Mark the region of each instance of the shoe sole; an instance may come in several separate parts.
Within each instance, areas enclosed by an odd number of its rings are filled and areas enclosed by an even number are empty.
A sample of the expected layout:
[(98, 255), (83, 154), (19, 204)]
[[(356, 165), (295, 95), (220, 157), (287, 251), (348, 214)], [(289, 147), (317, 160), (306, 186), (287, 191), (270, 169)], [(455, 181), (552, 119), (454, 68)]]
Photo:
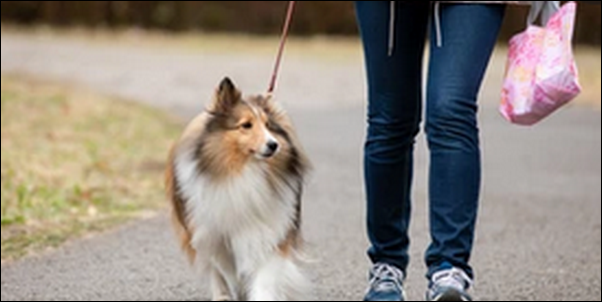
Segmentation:
[(376, 300), (378, 299), (367, 300), (365, 297), (363, 301), (406, 301), (405, 296), (405, 294), (401, 294), (403, 295), (399, 298), (402, 300)]
[(469, 299), (456, 290), (447, 290), (447, 291), (430, 301), (471, 301), (473, 300)]

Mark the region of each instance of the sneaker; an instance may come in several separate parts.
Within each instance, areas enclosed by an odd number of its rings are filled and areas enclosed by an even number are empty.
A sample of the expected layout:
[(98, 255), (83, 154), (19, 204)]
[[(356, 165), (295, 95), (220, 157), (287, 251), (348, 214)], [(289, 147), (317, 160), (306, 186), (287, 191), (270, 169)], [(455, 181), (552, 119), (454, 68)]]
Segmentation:
[(472, 280), (464, 271), (457, 268), (452, 268), (437, 272), (432, 277), (426, 296), (426, 301), (473, 301), (467, 291), (472, 285)]
[(405, 294), (403, 289), (404, 273), (399, 269), (391, 265), (382, 263), (377, 263), (372, 269), (370, 273), (370, 283), (369, 288), (365, 296), (364, 301), (405, 301)]

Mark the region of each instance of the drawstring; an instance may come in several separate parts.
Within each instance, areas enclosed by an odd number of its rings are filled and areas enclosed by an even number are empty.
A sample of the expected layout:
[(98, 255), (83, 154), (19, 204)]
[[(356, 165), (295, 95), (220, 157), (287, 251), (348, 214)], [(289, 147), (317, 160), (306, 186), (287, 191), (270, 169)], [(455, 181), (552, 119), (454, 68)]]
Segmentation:
[(395, 1), (390, 1), (390, 6), (389, 27), (389, 31), (388, 52), (388, 57), (392, 56), (394, 48), (395, 30), (395, 14), (396, 16), (395, 9)]
[(443, 42), (442, 41), (442, 35), (441, 20), (441, 16), (440, 1), (436, 1), (434, 5), (434, 13), (433, 11), (434, 17), (436, 37), (436, 45), (438, 48), (442, 47)]

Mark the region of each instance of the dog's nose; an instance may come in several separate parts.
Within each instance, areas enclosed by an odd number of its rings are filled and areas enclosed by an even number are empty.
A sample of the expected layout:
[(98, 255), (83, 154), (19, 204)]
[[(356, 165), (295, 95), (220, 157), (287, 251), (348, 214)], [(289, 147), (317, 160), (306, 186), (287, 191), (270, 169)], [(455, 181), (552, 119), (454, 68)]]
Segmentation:
[(269, 142), (268, 142), (267, 146), (271, 153), (275, 152), (278, 148), (279, 146), (277, 142), (271, 141)]

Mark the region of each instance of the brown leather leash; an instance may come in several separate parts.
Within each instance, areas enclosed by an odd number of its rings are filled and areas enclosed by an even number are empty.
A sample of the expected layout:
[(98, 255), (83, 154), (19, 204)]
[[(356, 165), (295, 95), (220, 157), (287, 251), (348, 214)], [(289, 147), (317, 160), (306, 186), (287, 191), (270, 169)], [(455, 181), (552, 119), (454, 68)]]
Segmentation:
[(267, 93), (272, 94), (275, 88), (278, 74), (284, 50), (284, 48), (288, 35), (291, 22), (296, 1), (289, 1), (287, 12), (283, 28), (279, 47), (275, 62), (273, 71), (269, 85)]

